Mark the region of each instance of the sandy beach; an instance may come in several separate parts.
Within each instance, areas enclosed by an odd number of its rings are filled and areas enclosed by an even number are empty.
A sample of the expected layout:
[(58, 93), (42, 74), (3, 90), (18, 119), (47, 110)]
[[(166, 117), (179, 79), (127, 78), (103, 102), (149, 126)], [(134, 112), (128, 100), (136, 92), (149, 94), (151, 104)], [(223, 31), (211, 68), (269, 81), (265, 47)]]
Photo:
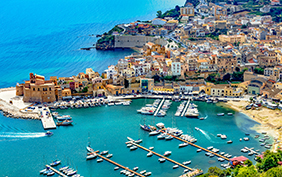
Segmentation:
[[(258, 109), (245, 110), (245, 107), (251, 102), (245, 101), (239, 101), (241, 102), (233, 101), (229, 101), (225, 104), (225, 106), (230, 107), (230, 108), (245, 114), (257, 122), (261, 125), (257, 125), (252, 128), (253, 129), (260, 133), (265, 132), (274, 138), (277, 138), (280, 142), (282, 139), (282, 129), (281, 131), (282, 123), (282, 112), (279, 110), (274, 110), (264, 107), (256, 108)], [(282, 143), (275, 143), (275, 140), (273, 146), (272, 150), (277, 150), (278, 146), (282, 147)]]

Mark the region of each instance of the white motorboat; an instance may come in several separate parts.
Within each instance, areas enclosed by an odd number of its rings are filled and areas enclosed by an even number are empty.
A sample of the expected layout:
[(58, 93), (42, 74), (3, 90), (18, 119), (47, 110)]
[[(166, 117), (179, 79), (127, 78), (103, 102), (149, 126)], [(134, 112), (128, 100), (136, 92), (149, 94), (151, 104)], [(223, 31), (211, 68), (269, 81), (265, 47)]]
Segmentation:
[(221, 137), (221, 139), (226, 139), (228, 137), (226, 135), (222, 134)]
[(222, 162), (226, 159), (223, 158), (220, 158), (219, 156), (218, 161)]
[(184, 147), (190, 145), (187, 143), (183, 143), (178, 145), (180, 146), (178, 147)]
[(183, 165), (187, 165), (191, 163), (191, 161), (187, 161), (183, 162)]
[(129, 148), (131, 149), (129, 150), (135, 150), (139, 147), (135, 146), (133, 146)]
[(159, 162), (163, 163), (164, 162), (167, 160), (164, 158), (159, 158), (159, 160), (158, 158)]
[(199, 128), (197, 127), (195, 127), (195, 130), (199, 130)]
[(102, 162), (104, 160), (102, 159), (97, 159), (97, 162)]
[(143, 175), (147, 176), (150, 176), (152, 173), (153, 172), (148, 172)]
[(107, 150), (108, 151), (103, 151), (99, 154), (103, 155), (108, 154), (109, 151)]
[(138, 167), (134, 167), (133, 170), (136, 171), (140, 168)]
[(135, 143), (140, 144), (142, 141), (142, 139), (141, 139), (134, 141)]
[(105, 157), (110, 158), (114, 155), (113, 154), (109, 154)]
[(153, 150), (155, 148), (153, 147), (149, 147), (149, 150)]
[(147, 157), (149, 157), (153, 156), (153, 153), (151, 152), (150, 151), (147, 155)]
[(40, 174), (42, 174), (47, 171), (49, 170), (46, 169), (44, 169), (40, 171)]
[(180, 166), (178, 165), (174, 165), (173, 168), (174, 169), (178, 168)]
[(164, 139), (168, 136), (164, 133), (160, 134), (162, 135), (157, 136), (158, 139)]
[(165, 140), (172, 140), (173, 138), (173, 137), (169, 135), (170, 136), (165, 137)]
[(146, 172), (146, 170), (142, 170), (144, 171), (140, 171), (140, 174), (145, 174)]
[(134, 141), (132, 138), (128, 137), (126, 138), (130, 141)]
[(114, 170), (117, 170), (121, 167), (115, 167)]
[(197, 152), (201, 152), (203, 150), (201, 149), (197, 149)]
[(246, 141), (249, 141), (249, 138), (247, 137), (242, 138)]
[(87, 156), (86, 159), (87, 160), (93, 159), (97, 157), (97, 155), (93, 153), (93, 154)]
[(148, 134), (151, 136), (152, 136), (160, 134), (160, 132), (158, 131), (153, 131)]
[(171, 155), (172, 152), (170, 151), (166, 151), (164, 154), (164, 156), (167, 156)]
[(213, 146), (211, 146), (206, 148), (209, 150), (213, 149)]
[(164, 128), (164, 124), (163, 123), (159, 123), (155, 125), (160, 129)]
[(131, 144), (127, 144), (127, 147), (131, 147), (133, 145)]
[(246, 153), (250, 151), (246, 149), (244, 147), (242, 150), (241, 148), (241, 152)]
[(184, 174), (190, 171), (188, 170), (190, 169), (185, 169), (183, 172)]

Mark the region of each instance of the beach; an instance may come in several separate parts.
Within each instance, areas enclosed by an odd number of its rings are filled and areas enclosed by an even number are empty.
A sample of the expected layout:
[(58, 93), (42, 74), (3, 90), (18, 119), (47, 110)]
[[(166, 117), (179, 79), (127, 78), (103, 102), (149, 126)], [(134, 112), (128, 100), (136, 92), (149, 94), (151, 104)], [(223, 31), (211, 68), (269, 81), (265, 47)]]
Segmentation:
[(245, 101), (239, 101), (241, 102), (235, 101), (228, 101), (228, 102), (224, 104), (226, 106), (237, 111), (242, 113), (246, 115), (253, 120), (261, 124), (259, 125), (255, 125), (252, 129), (258, 132), (258, 133), (267, 132), (267, 134), (278, 140), (279, 143), (275, 143), (275, 140), (274, 142), (272, 150), (276, 151), (278, 147), (278, 146), (282, 146), (281, 139), (282, 141), (282, 133), (281, 129), (282, 123), (282, 112), (279, 110), (275, 110), (269, 109), (265, 107), (261, 107), (256, 109), (246, 110), (245, 107), (251, 102)]

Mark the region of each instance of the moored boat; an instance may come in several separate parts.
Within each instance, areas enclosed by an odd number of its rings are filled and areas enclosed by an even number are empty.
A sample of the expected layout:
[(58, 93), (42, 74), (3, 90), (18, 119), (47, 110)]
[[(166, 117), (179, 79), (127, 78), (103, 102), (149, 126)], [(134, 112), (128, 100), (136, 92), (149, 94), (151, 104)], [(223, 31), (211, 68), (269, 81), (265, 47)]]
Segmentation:
[(72, 124), (73, 122), (73, 120), (65, 120), (61, 122), (57, 122), (57, 126), (67, 126)]

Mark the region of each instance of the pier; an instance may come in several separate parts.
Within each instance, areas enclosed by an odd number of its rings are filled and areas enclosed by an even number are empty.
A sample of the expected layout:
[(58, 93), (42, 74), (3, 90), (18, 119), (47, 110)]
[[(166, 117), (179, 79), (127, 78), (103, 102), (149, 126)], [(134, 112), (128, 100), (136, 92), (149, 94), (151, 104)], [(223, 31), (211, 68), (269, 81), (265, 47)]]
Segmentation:
[(165, 159), (184, 168), (186, 169), (190, 169), (188, 170), (193, 171), (193, 169), (184, 165), (169, 158), (165, 156), (159, 154), (140, 145), (135, 143), (132, 141), (128, 142), (125, 143), (129, 143), (134, 145), (144, 150), (152, 153), (155, 154), (155, 155)]
[(46, 165), (46, 167), (50, 169), (59, 175), (63, 177), (67, 177), (68, 176), (64, 174), (54, 168), (49, 165)]
[[(54, 121), (51, 113), (49, 109), (50, 108), (46, 108), (46, 110), (43, 110), (42, 108), (41, 117), (41, 121), (43, 126), (45, 130), (48, 129), (56, 129), (56, 125)], [(46, 116), (47, 111), (48, 113)]]
[(142, 177), (146, 177), (137, 172), (121, 165), (103, 156), (98, 153), (100, 151), (94, 151), (96, 152), (91, 152), (91, 153), (96, 155), (101, 158), (109, 162), (110, 163), (111, 163), (119, 167), (131, 172), (132, 173), (133, 173), (138, 176)]
[(187, 109), (190, 103), (190, 98), (189, 98), (185, 107), (181, 115), (182, 118), (186, 112)]
[(259, 155), (261, 155), (259, 153), (253, 150), (253, 148), (244, 147), (244, 149), (248, 150), (249, 151), (254, 154)]
[(159, 111), (165, 100), (165, 98), (163, 98), (163, 99), (159, 105), (155, 113), (154, 114), (155, 117)]
[(214, 154), (214, 155), (222, 158), (228, 161), (229, 161), (229, 158), (226, 157), (211, 151), (195, 144), (188, 141), (182, 139), (178, 137), (171, 134), (167, 133), (163, 130), (159, 130), (163, 133), (165, 133), (173, 137), (174, 138), (186, 143), (188, 143), (190, 145), (203, 150), (210, 153)]

